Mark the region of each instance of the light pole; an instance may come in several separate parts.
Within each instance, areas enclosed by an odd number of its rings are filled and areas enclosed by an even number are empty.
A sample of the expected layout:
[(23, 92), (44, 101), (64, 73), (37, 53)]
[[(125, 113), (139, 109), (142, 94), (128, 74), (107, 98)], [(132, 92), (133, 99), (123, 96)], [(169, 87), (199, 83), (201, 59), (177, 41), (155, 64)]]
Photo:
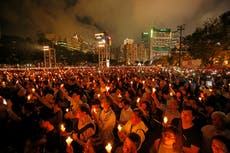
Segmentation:
[(184, 29), (185, 31), (185, 24), (177, 26), (177, 29), (180, 33), (179, 46), (179, 67), (181, 67), (181, 62), (182, 48), (181, 49), (182, 41), (182, 33)]

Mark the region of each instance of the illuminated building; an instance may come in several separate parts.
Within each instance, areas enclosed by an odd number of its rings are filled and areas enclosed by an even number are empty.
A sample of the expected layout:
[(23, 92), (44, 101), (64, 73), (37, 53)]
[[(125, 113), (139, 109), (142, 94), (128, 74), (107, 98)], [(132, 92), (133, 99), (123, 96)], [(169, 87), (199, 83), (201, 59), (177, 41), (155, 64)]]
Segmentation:
[(164, 56), (168, 56), (173, 48), (175, 48), (175, 45), (178, 43), (179, 39), (179, 35), (177, 31), (171, 31), (171, 29), (167, 28), (160, 28), (154, 27), (150, 29), (150, 32), (142, 32), (142, 42), (145, 46), (146, 50), (146, 56), (147, 60), (151, 60), (157, 57)]
[(121, 47), (121, 48), (123, 55), (124, 58), (123, 59), (125, 63), (125, 64), (130, 65), (135, 65), (137, 61), (137, 44), (135, 44), (133, 39), (128, 39), (128, 38), (124, 40), (124, 44)]
[(96, 50), (97, 48), (98, 58), (98, 63), (99, 69), (103, 69), (102, 70), (107, 67), (107, 69), (110, 65), (110, 52), (111, 40), (111, 36), (110, 36), (105, 32), (102, 33), (98, 33), (94, 35), (97, 45), (97, 46)]
[(146, 58), (149, 59), (150, 59), (150, 33), (148, 32), (142, 32), (141, 36), (141, 40), (144, 45), (146, 49)]

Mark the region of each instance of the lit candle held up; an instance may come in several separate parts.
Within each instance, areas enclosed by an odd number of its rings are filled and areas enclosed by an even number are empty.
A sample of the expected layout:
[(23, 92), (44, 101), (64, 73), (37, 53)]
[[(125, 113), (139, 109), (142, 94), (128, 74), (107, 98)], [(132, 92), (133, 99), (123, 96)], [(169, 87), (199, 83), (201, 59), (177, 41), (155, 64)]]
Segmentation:
[(105, 148), (107, 152), (107, 153), (111, 153), (112, 147), (111, 143), (108, 143)]
[(156, 88), (152, 88), (152, 92), (155, 93), (156, 92)]
[(163, 120), (164, 124), (167, 124), (168, 120), (167, 116), (164, 116)]
[(202, 101), (202, 97), (199, 97), (199, 101)]
[(173, 94), (174, 93), (170, 92), (170, 96), (173, 96)]
[(35, 88), (32, 88), (32, 92), (34, 93), (35, 92)]
[(66, 140), (67, 146), (70, 146), (73, 140), (69, 135)]
[(66, 129), (63, 123), (62, 125), (61, 123), (60, 128), (62, 132), (65, 132), (65, 128)]
[(31, 98), (31, 95), (28, 95), (27, 98), (28, 102)]
[(140, 101), (140, 97), (137, 98), (137, 103), (141, 102)]
[(66, 108), (66, 112), (69, 112), (69, 110), (70, 109)]
[(131, 81), (130, 83), (132, 86), (133, 82), (133, 81)]
[(107, 92), (111, 89), (110, 88), (109, 86), (106, 86), (106, 90)]
[(100, 98), (100, 94), (97, 94), (97, 97)]
[(119, 123), (118, 128), (117, 126), (119, 133), (121, 131), (122, 127)]
[(93, 108), (93, 112), (96, 113), (97, 113), (96, 108)]

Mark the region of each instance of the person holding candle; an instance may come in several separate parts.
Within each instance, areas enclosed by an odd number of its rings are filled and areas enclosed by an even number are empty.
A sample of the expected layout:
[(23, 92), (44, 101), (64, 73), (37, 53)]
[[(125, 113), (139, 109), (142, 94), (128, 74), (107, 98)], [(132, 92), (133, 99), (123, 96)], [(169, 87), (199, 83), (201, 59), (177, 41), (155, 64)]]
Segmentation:
[(115, 128), (116, 122), (116, 117), (114, 112), (111, 107), (112, 99), (108, 96), (106, 96), (103, 100), (102, 98), (101, 104), (102, 108), (103, 108), (100, 114), (99, 118), (100, 119), (96, 121), (99, 129), (99, 135), (100, 135), (102, 139), (102, 143), (104, 144), (108, 142), (114, 143), (113, 142), (114, 138), (113, 129)]
[(178, 118), (180, 118), (179, 105), (178, 101), (173, 97), (172, 96), (170, 100), (168, 100), (168, 106), (167, 104), (163, 104), (158, 101), (155, 94), (153, 92), (152, 96), (154, 100), (155, 105), (160, 109), (163, 111), (163, 115), (162, 117), (168, 116), (167, 117), (168, 120), (166, 125), (165, 123), (164, 126), (170, 125), (173, 119)]
[(220, 135), (216, 136), (215, 136), (212, 138), (211, 147), (213, 153), (229, 153), (230, 151), (230, 139), (227, 138), (223, 136), (218, 136)]
[(172, 125), (177, 126), (179, 130), (180, 137), (183, 144), (183, 149), (184, 153), (198, 153), (201, 147), (202, 141), (202, 134), (198, 126), (193, 123), (193, 121), (195, 118), (195, 111), (192, 107), (188, 106), (184, 106), (181, 113), (181, 119), (175, 119), (172, 121)]
[(138, 152), (138, 148), (141, 142), (141, 139), (139, 135), (135, 133), (130, 133), (125, 140), (123, 146), (122, 151), (123, 149), (123, 153), (136, 153)]
[(201, 128), (201, 129), (203, 136), (203, 141), (202, 150), (204, 150), (203, 152), (207, 153), (211, 153), (211, 147), (210, 149), (211, 144), (211, 140), (213, 136), (220, 135), (224, 136), (229, 139), (230, 139), (230, 131), (227, 127), (227, 125), (228, 121), (224, 112), (218, 111), (214, 111), (211, 116), (212, 120), (212, 124), (210, 125), (206, 125)]
[(94, 135), (96, 131), (96, 127), (93, 121), (90, 116), (90, 109), (88, 105), (86, 104), (81, 104), (78, 109), (77, 112), (76, 116), (77, 118), (77, 123), (74, 128), (74, 133), (72, 135), (73, 140), (78, 143), (75, 145), (75, 149), (77, 147), (79, 151), (79, 148), (83, 149), (83, 147), (89, 138)]
[(143, 113), (140, 109), (134, 109), (129, 121), (122, 127), (121, 131), (118, 132), (118, 135), (121, 141), (124, 142), (124, 141), (128, 135), (129, 134), (132, 132), (138, 134), (140, 136), (141, 140), (141, 142), (139, 146), (138, 145), (138, 149), (140, 149), (143, 142), (144, 142), (145, 138), (145, 134), (148, 130), (148, 129), (144, 122), (142, 121)]
[(171, 126), (164, 128), (162, 132), (162, 137), (155, 140), (153, 145), (150, 150), (150, 153), (181, 153), (182, 148), (180, 147), (179, 142), (180, 142), (179, 139), (178, 135), (179, 133), (177, 128), (172, 126)]
[(124, 99), (124, 101), (123, 99), (121, 103), (122, 105), (122, 109), (120, 115), (119, 122), (118, 120), (119, 123), (124, 125), (125, 124), (129, 121), (127, 120), (130, 120), (130, 117), (133, 111), (130, 106), (130, 102), (128, 100)]

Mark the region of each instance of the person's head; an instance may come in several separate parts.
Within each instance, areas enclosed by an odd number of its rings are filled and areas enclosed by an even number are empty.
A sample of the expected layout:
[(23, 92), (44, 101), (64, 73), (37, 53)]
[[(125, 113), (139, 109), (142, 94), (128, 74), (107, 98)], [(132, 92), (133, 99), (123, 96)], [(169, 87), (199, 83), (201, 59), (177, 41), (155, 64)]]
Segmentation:
[(162, 132), (162, 143), (163, 143), (168, 146), (172, 146), (173, 148), (173, 146), (176, 142), (178, 134), (178, 132), (177, 128), (173, 126), (169, 126), (169, 127), (164, 128)]
[(80, 99), (80, 95), (76, 93), (73, 93), (72, 98), (74, 101), (79, 101)]
[(45, 120), (41, 120), (40, 122), (40, 126), (48, 131), (51, 131), (55, 128), (54, 127), (50, 122), (50, 121)]
[(80, 104), (77, 111), (77, 118), (81, 119), (85, 117), (87, 117), (85, 116), (90, 114), (90, 109), (88, 105), (86, 104)]
[(217, 111), (213, 112), (211, 116), (212, 122), (212, 123), (216, 128), (221, 129), (225, 126), (224, 125), (226, 118), (225, 113), (220, 111)]
[(130, 133), (127, 137), (124, 142), (123, 149), (123, 153), (137, 153), (137, 151), (140, 145), (141, 139), (139, 135), (135, 133)]
[(142, 110), (141, 110), (137, 108), (133, 110), (133, 112), (130, 117), (131, 123), (132, 125), (136, 125), (137, 124), (141, 121), (143, 117), (143, 113)]
[(109, 109), (111, 104), (112, 104), (112, 99), (109, 97), (107, 96), (101, 100), (101, 106), (104, 110), (108, 110)]
[(174, 98), (172, 98), (169, 103), (169, 108), (172, 110), (178, 110), (179, 108), (179, 102)]
[(185, 106), (182, 111), (181, 114), (182, 123), (185, 124), (192, 124), (192, 123), (195, 118), (195, 113), (194, 109), (190, 106)]
[(142, 101), (144, 102), (141, 102), (140, 106), (141, 110), (147, 110), (150, 106), (148, 102), (146, 101)]
[(122, 104), (121, 102), (123, 108), (126, 110), (130, 107), (130, 102), (126, 99), (122, 100)]
[(223, 136), (214, 136), (212, 139), (211, 144), (211, 148), (213, 153), (229, 153), (230, 151), (230, 140), (227, 138)]

